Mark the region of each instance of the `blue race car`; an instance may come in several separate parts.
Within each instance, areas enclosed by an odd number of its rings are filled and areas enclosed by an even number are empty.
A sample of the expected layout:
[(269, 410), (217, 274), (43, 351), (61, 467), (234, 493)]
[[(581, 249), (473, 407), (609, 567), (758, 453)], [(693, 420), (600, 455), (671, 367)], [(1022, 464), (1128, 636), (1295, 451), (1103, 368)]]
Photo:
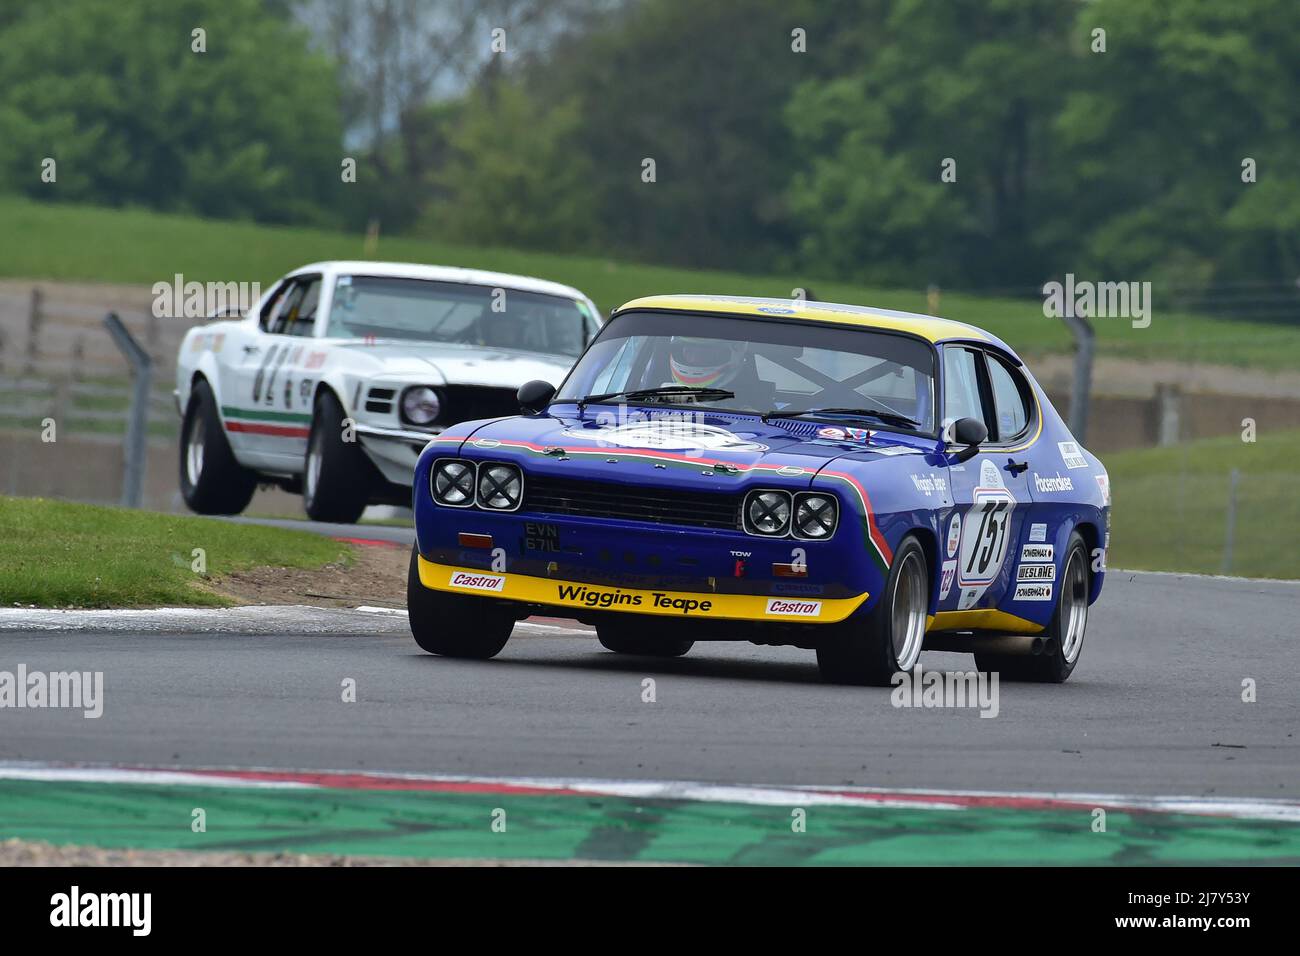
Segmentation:
[(559, 387), (532, 381), (518, 390), (523, 415), (455, 425), (429, 443), (418, 460), (413, 497), (417, 538), (408, 576), (408, 620), (419, 647), (436, 654), (486, 659), (503, 649), (517, 620), (536, 614), (574, 618), (595, 626), (601, 645), (617, 653), (679, 657), (698, 640), (737, 640), (814, 649), (823, 676), (838, 682), (884, 685), (915, 667), (923, 648), (974, 652), (977, 667), (1017, 680), (1064, 682), (1078, 663), (1090, 606), (1102, 589), (1109, 535), (1109, 476), (1099, 460), (1079, 445), (1018, 357), (1001, 340), (973, 326), (926, 316), (829, 303), (712, 296), (661, 296), (635, 300), (616, 310)]

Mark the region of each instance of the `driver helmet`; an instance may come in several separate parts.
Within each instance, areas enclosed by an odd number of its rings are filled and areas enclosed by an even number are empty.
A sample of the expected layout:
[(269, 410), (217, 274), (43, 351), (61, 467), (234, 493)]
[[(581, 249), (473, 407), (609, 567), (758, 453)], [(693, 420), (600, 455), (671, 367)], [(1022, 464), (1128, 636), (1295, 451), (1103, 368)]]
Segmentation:
[(674, 384), (692, 387), (725, 387), (735, 381), (742, 369), (748, 343), (674, 336), (670, 341), (669, 364)]

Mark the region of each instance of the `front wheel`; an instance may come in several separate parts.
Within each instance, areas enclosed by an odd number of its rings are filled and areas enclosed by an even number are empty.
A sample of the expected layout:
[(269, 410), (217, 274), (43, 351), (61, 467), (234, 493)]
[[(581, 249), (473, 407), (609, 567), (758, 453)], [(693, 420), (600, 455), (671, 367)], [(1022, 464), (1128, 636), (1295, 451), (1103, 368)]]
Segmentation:
[(1042, 635), (1045, 642), (1044, 653), (1036, 656), (1014, 655), (975, 654), (975, 664), (980, 671), (998, 672), (1002, 680), (1032, 682), (1063, 683), (1072, 673), (1080, 656), (1088, 617), (1090, 582), (1087, 548), (1082, 538), (1076, 530), (1071, 535), (1063, 564), (1064, 571), (1057, 586), (1058, 591), (1056, 609), (1046, 632)]
[(257, 475), (241, 465), (235, 458), (220, 419), (215, 398), (207, 381), (199, 380), (193, 388), (185, 411), (180, 438), (179, 480), (183, 498), (190, 509), (199, 514), (210, 515), (227, 515), (241, 513), (251, 501), (257, 485)]
[(909, 535), (899, 544), (882, 594), (874, 609), (865, 615), (858, 613), (838, 625), (817, 649), (817, 660), (822, 677), (831, 682), (888, 687), (895, 673), (911, 673), (921, 653), (928, 616), (930, 588), (925, 553), (916, 538)]
[(324, 391), (317, 402), (308, 444), (303, 483), (304, 507), (309, 517), (316, 521), (351, 524), (358, 521), (370, 501), (371, 491), (376, 486), (377, 470), (357, 441), (353, 424), (348, 422), (338, 399), (330, 391)]
[(474, 659), (489, 659), (501, 651), (509, 640), (514, 626), (514, 615), (483, 600), (430, 589), (424, 586), (419, 577), (417, 545), (412, 551), (408, 572), (407, 597), (408, 620), (415, 642), (426, 652), (443, 656)]

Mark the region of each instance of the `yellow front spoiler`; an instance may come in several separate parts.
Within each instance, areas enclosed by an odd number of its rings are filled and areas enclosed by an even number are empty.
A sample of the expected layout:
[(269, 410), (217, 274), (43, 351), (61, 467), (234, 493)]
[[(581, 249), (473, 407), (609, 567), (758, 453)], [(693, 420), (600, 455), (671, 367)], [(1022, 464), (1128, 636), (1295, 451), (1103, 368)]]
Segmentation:
[(609, 611), (694, 619), (720, 619), (783, 623), (834, 623), (847, 619), (868, 597), (867, 593), (848, 598), (830, 599), (815, 597), (749, 595), (688, 592), (616, 587), (580, 583), (513, 573), (500, 573), (433, 563), (418, 555), (418, 570), (421, 584), (433, 590), (589, 611)]

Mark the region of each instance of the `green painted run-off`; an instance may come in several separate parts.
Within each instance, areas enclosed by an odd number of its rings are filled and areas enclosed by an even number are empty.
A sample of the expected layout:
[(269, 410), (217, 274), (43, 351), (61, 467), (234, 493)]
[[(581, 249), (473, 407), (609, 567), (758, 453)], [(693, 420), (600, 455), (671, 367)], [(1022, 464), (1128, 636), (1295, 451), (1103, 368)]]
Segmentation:
[[(1300, 824), (1176, 814), (1107, 811), (1107, 833), (1093, 832), (1090, 811), (975, 808), (957, 811), (833, 806), (806, 807), (806, 833), (792, 832), (792, 806), (604, 797), (327, 789), (298, 789), (0, 780), (0, 837), (115, 848), (291, 852), (466, 859), (594, 860), (728, 864), (1037, 864), (1092, 865), (1300, 863)], [(207, 833), (191, 832), (192, 809), (206, 810)], [(492, 832), (493, 811), (505, 810), (505, 832)]]

